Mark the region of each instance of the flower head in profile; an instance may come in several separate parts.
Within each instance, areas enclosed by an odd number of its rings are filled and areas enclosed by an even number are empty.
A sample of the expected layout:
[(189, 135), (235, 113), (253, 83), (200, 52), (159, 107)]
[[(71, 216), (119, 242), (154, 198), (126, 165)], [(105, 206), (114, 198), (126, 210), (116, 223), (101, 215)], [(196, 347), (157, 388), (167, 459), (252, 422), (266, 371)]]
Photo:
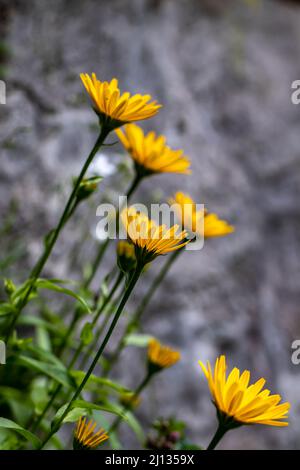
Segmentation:
[(177, 363), (180, 359), (180, 353), (177, 351), (170, 348), (162, 344), (157, 340), (153, 338), (149, 341), (148, 348), (148, 360), (149, 372), (152, 373), (157, 372), (163, 369), (168, 368), (172, 366)]
[(199, 362), (206, 377), (213, 400), (218, 412), (219, 419), (225, 426), (234, 427), (245, 424), (261, 424), (275, 426), (287, 426), (288, 422), (282, 421), (288, 417), (287, 415), (290, 405), (289, 403), (280, 403), (281, 399), (280, 395), (271, 395), (269, 390), (263, 389), (266, 382), (265, 379), (261, 378), (253, 384), (249, 386), (250, 376), (250, 372), (246, 369), (242, 374), (236, 366), (226, 377), (226, 360), (224, 354), (216, 359), (215, 366), (213, 372), (209, 362), (205, 365), (201, 362)]
[[(176, 213), (181, 223), (186, 230), (195, 234), (202, 235), (206, 238), (216, 237), (228, 235), (234, 231), (234, 227), (224, 220), (221, 220), (216, 214), (208, 212), (204, 210), (197, 210), (197, 206), (193, 199), (189, 195), (182, 192), (177, 192), (170, 202), (175, 208)], [(198, 233), (202, 231), (205, 233)]]
[(127, 92), (121, 93), (118, 87), (118, 80), (114, 77), (110, 82), (104, 81), (100, 81), (94, 72), (92, 75), (82, 73), (80, 77), (93, 103), (95, 110), (99, 116), (102, 123), (106, 123), (112, 129), (122, 126), (125, 123), (147, 119), (156, 115), (161, 106), (155, 101), (151, 101), (151, 95), (131, 95)]
[(187, 174), (191, 173), (190, 168), (190, 161), (184, 154), (183, 150), (172, 150), (166, 143), (166, 139), (163, 135), (158, 136), (155, 132), (152, 131), (145, 135), (142, 128), (134, 124), (127, 124), (124, 128), (124, 132), (120, 129), (116, 130), (117, 135), (125, 148), (135, 163), (136, 170), (139, 175), (144, 176), (156, 173), (174, 173)]
[(168, 229), (165, 225), (157, 225), (154, 221), (149, 219), (145, 214), (136, 211), (134, 207), (130, 207), (123, 210), (121, 214), (121, 218), (128, 237), (134, 245), (137, 261), (144, 265), (150, 262), (159, 255), (164, 255), (168, 253), (179, 249), (183, 247), (190, 241), (186, 239), (186, 231), (179, 231), (179, 226), (175, 225)]
[(73, 448), (76, 450), (91, 450), (97, 448), (98, 446), (109, 438), (108, 434), (102, 428), (97, 431), (95, 429), (97, 424), (91, 419), (88, 423), (85, 417), (81, 417), (78, 422), (74, 433), (73, 444)]

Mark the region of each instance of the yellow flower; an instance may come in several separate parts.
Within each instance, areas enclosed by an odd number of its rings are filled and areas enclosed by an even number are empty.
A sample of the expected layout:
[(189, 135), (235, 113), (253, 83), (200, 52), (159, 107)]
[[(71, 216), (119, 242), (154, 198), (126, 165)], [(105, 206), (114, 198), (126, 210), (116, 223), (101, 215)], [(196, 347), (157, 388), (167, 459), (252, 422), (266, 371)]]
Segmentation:
[(211, 365), (207, 361), (207, 367), (201, 362), (199, 362), (206, 377), (215, 406), (225, 421), (234, 425), (251, 424), (260, 424), (276, 426), (287, 426), (288, 422), (280, 420), (286, 419), (290, 404), (286, 403), (279, 404), (281, 397), (280, 395), (270, 395), (270, 391), (266, 389), (262, 390), (266, 381), (262, 378), (253, 384), (249, 386), (250, 373), (247, 369), (241, 374), (238, 368), (234, 368), (226, 379), (226, 360), (224, 354), (216, 359), (214, 372), (212, 372)]
[(156, 257), (179, 249), (186, 245), (188, 242), (185, 231), (178, 231), (179, 225), (174, 225), (169, 229), (164, 225), (159, 226), (154, 221), (149, 219), (145, 214), (137, 212), (133, 207), (123, 210), (121, 214), (122, 221), (129, 238), (135, 246), (135, 249), (137, 260), (143, 264), (146, 264), (151, 261)]
[(103, 120), (109, 118), (111, 128), (119, 127), (125, 123), (135, 121), (147, 119), (157, 114), (158, 110), (162, 107), (155, 101), (151, 101), (151, 95), (143, 95), (137, 94), (132, 96), (127, 92), (121, 94), (118, 85), (118, 81), (115, 77), (109, 82), (98, 80), (95, 73), (91, 75), (82, 73), (80, 76), (83, 83), (94, 105), (95, 110)]
[(176, 173), (187, 174), (191, 173), (190, 168), (190, 160), (184, 155), (183, 150), (174, 150), (166, 145), (166, 138), (163, 136), (157, 136), (155, 132), (152, 131), (145, 135), (142, 129), (138, 126), (134, 124), (126, 124), (124, 132), (118, 128), (116, 132), (120, 140), (129, 154), (135, 162), (137, 172), (143, 176), (154, 173)]
[(197, 210), (196, 204), (192, 198), (189, 195), (182, 192), (177, 192), (174, 197), (170, 201), (170, 203), (175, 205), (175, 211), (185, 229), (192, 232), (192, 233), (202, 235), (200, 232), (204, 227), (204, 238), (208, 238), (228, 235), (234, 231), (234, 227), (229, 224), (225, 221), (218, 218), (216, 214), (201, 210)]
[(85, 417), (81, 417), (78, 422), (76, 428), (74, 435), (73, 444), (73, 448), (77, 450), (81, 449), (82, 450), (90, 450), (95, 448), (105, 441), (109, 438), (108, 434), (102, 428), (95, 432), (96, 424), (92, 419), (88, 423)]
[(175, 364), (180, 360), (180, 353), (168, 347), (163, 345), (157, 340), (153, 338), (149, 341), (148, 350), (148, 354), (149, 372), (157, 372), (162, 369), (170, 367)]

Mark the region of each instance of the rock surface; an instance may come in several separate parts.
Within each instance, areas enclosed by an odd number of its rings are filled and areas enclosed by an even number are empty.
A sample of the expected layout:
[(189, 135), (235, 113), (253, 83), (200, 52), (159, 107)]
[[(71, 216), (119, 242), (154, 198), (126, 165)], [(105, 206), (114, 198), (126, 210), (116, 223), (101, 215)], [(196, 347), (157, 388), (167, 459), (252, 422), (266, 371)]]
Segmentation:
[[(148, 308), (143, 330), (181, 349), (182, 363), (158, 377), (145, 399), (140, 412), (147, 424), (154, 417), (173, 414), (187, 422), (189, 438), (194, 442), (206, 444), (214, 431), (216, 423), (205, 382), (197, 364), (198, 359), (213, 359), (220, 353), (227, 353), (230, 364), (252, 370), (254, 377), (265, 376), (272, 390), (280, 392), (292, 405), (289, 429), (245, 428), (228, 435), (221, 448), (300, 448), (300, 368), (291, 363), (291, 342), (300, 337), (300, 167), (299, 126), (300, 108), (291, 103), (291, 83), (300, 77), (300, 9), (296, 4), (276, 1), (170, 0), (120, 0), (100, 1), (32, 0), (0, 2), (9, 6), (5, 19), (5, 40), (9, 47), (10, 57), (7, 67), (7, 105), (0, 108), (1, 159), (0, 213), (3, 218), (14, 198), (18, 203), (18, 216), (14, 224), (14, 236), (28, 248), (19, 270), (32, 265), (40, 249), (40, 237), (55, 224), (66, 192), (66, 182), (77, 173), (95, 138), (95, 118), (87, 104), (78, 75), (81, 71), (96, 72), (102, 78), (119, 77), (123, 89), (149, 92), (165, 105), (160, 114), (144, 126), (166, 134), (171, 145), (182, 147), (192, 160), (193, 173), (191, 177), (157, 176), (147, 181), (139, 193), (143, 200), (153, 200), (155, 186), (164, 199), (177, 189), (187, 190), (194, 198), (236, 225), (236, 233), (224, 239), (209, 240), (202, 251), (185, 253), (178, 261)], [(81, 208), (80, 215), (65, 232), (44, 274), (78, 278), (79, 270), (71, 270), (65, 255), (86, 225), (91, 230), (96, 221), (94, 207), (89, 214)], [(122, 356), (122, 363), (114, 373), (130, 386), (140, 379), (143, 357), (130, 347)], [(155, 270), (159, 269), (164, 260), (160, 260), (141, 282), (140, 289), (145, 290)], [(136, 447), (135, 439), (124, 431), (124, 444), (129, 447)], [(107, 179), (106, 186), (119, 184), (115, 175)], [(86, 255), (94, 250), (94, 241), (90, 235)], [(119, 151), (113, 148), (104, 151), (113, 155)]]

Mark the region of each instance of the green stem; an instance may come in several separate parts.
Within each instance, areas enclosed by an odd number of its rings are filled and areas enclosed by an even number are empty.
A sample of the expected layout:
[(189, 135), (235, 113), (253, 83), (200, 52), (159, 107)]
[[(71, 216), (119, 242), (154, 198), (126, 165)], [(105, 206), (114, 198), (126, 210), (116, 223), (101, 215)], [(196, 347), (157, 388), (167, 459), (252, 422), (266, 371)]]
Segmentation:
[[(110, 241), (109, 237), (107, 240), (100, 245), (98, 252), (96, 255), (95, 260), (92, 266), (91, 272), (88, 277), (85, 281), (83, 285), (85, 289), (89, 288), (89, 287), (95, 276), (103, 258)], [(142, 178), (140, 175), (136, 174), (127, 192), (127, 199), (128, 201), (135, 190), (138, 186)], [(72, 329), (76, 327), (77, 321), (73, 324)], [(119, 215), (119, 211), (116, 216), (118, 220)], [(70, 335), (72, 331), (73, 330), (71, 330)]]
[[(84, 369), (89, 358), (94, 348), (98, 343), (102, 335), (105, 330), (110, 319), (110, 315), (111, 311), (109, 310), (108, 310), (103, 321), (99, 327), (95, 334), (95, 339), (93, 343), (88, 349), (83, 360), (80, 364), (80, 369), (82, 370)], [(115, 302), (117, 306), (121, 300), (122, 296), (122, 293), (121, 296), (119, 295)]]
[(144, 297), (134, 313), (132, 318), (129, 322), (123, 333), (115, 350), (111, 355), (109, 363), (106, 368), (104, 372), (104, 376), (107, 376), (118, 359), (125, 346), (125, 339), (135, 325), (136, 325), (140, 322), (142, 315), (156, 291), (159, 286), (166, 276), (170, 269), (182, 250), (175, 250), (172, 254), (167, 260), (162, 269), (156, 277), (150, 287), (148, 291)]
[[(141, 393), (143, 390), (148, 384), (153, 374), (149, 373), (148, 373), (140, 384), (135, 390), (132, 396), (132, 400), (136, 399)], [(117, 430), (117, 429), (123, 418), (122, 416), (118, 416), (109, 428), (108, 433), (109, 434)], [(130, 408), (130, 403), (128, 403), (121, 411), (121, 412), (124, 416), (126, 413)]]
[[(95, 258), (94, 262), (92, 266), (91, 272), (84, 285), (86, 288), (89, 287), (95, 276), (97, 272), (106, 251), (108, 247), (110, 242), (110, 238), (107, 238), (100, 246), (96, 255)], [(136, 173), (134, 178), (126, 194), (127, 200), (128, 202), (134, 192), (137, 188), (141, 181), (142, 177)], [(119, 214), (119, 210), (116, 215), (117, 223), (118, 223)]]
[(126, 196), (128, 201), (129, 201), (132, 195), (139, 185), (142, 179), (142, 177), (136, 173), (134, 178), (128, 190), (127, 191)]
[(128, 300), (142, 272), (143, 266), (138, 265), (125, 291), (121, 301), (118, 307), (108, 331), (85, 376), (75, 392), (73, 396), (69, 402), (65, 410), (53, 429), (49, 433), (44, 440), (40, 446), (40, 449), (42, 449), (53, 435), (58, 431), (64, 419), (68, 413), (71, 409), (74, 401), (79, 397), (95, 368), (98, 362), (101, 357), (106, 346), (110, 338)]
[(21, 301), (10, 325), (9, 326), (6, 337), (6, 341), (7, 343), (13, 331), (19, 317), (23, 309), (26, 305), (29, 299), (31, 293), (35, 286), (36, 282), (40, 275), (50, 255), (62, 229), (69, 215), (69, 213), (73, 206), (80, 184), (84, 177), (95, 155), (105, 140), (109, 132), (107, 128), (102, 127), (101, 131), (93, 148), (83, 166), (74, 186), (57, 226), (46, 245), (45, 249), (38, 261), (32, 270), (29, 279), (31, 280), (25, 295)]
[(210, 443), (207, 448), (207, 450), (214, 450), (215, 448), (226, 433), (229, 429), (229, 428), (219, 423), (217, 430)]
[[(103, 303), (99, 309), (98, 310), (91, 324), (93, 329), (96, 324), (101, 314), (105, 309), (111, 300), (115, 292), (118, 288), (123, 278), (123, 274), (124, 273), (120, 272), (109, 294), (105, 299)], [(81, 340), (79, 347), (78, 347), (74, 357), (76, 358), (73, 362), (72, 360), (72, 367), (82, 352), (84, 348), (85, 344)]]
[(96, 274), (96, 273), (105, 253), (107, 248), (109, 244), (110, 239), (108, 237), (100, 246), (93, 263), (91, 271), (88, 277), (85, 281), (84, 283), (84, 287), (87, 288), (89, 287)]
[[(78, 315), (78, 311), (75, 309), (72, 320), (64, 338), (62, 340), (58, 350), (57, 355), (59, 357), (61, 357), (67, 345), (67, 342), (76, 326), (80, 318), (80, 315)], [(105, 278), (105, 279), (108, 283), (110, 280), (110, 278), (113, 278), (115, 274), (115, 270), (113, 268)], [(95, 324), (99, 317), (103, 309), (100, 306), (100, 313), (96, 314), (96, 315), (92, 324), (95, 325)]]
[(144, 311), (147, 306), (155, 293), (157, 289), (160, 285), (171, 268), (174, 262), (175, 262), (182, 250), (176, 250), (168, 257), (166, 262), (163, 267), (154, 280), (145, 296), (142, 300), (140, 304), (134, 314), (131, 324), (135, 324), (139, 322)]
[(79, 318), (80, 318), (80, 314), (79, 314), (78, 310), (75, 310), (72, 320), (70, 323), (69, 327), (66, 332), (66, 333), (62, 339), (59, 346), (57, 350), (57, 357), (59, 357), (63, 354), (64, 350), (75, 327)]
[[(120, 273), (115, 282), (109, 294), (106, 298), (94, 317), (92, 324), (92, 327), (94, 327), (99, 318), (100, 315), (110, 301), (121, 282), (123, 278), (123, 273)], [(52, 394), (50, 399), (44, 408), (39, 418), (34, 425), (32, 430), (35, 431), (38, 427), (46, 415), (48, 411), (52, 406), (55, 400), (62, 388), (60, 383), (54, 390)], [(76, 362), (82, 351), (85, 345), (81, 340), (80, 343), (73, 356), (68, 366), (68, 371), (70, 371)]]

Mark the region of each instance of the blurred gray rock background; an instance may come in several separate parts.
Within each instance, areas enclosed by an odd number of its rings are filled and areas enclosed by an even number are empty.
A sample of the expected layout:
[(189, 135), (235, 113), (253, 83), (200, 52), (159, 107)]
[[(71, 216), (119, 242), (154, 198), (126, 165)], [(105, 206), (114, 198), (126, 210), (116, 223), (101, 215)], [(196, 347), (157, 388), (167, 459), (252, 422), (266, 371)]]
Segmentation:
[[(6, 252), (13, 243), (19, 243), (25, 248), (18, 265), (7, 270), (15, 277), (25, 279), (26, 269), (33, 264), (41, 248), (41, 236), (55, 224), (67, 192), (71, 176), (76, 175), (96, 136), (95, 117), (89, 106), (78, 76), (80, 72), (96, 72), (102, 80), (119, 77), (122, 89), (150, 93), (164, 105), (160, 115), (142, 125), (166, 134), (171, 145), (183, 148), (192, 160), (193, 176), (155, 176), (144, 184), (139, 193), (141, 200), (165, 199), (178, 189), (184, 190), (235, 225), (236, 233), (223, 239), (208, 240), (201, 252), (186, 252), (177, 263), (148, 308), (143, 329), (182, 351), (182, 362), (157, 378), (145, 396), (139, 414), (144, 420), (146, 428), (154, 417), (175, 415), (187, 423), (189, 439), (196, 443), (208, 444), (216, 425), (215, 414), (204, 378), (197, 363), (225, 352), (231, 365), (252, 370), (254, 379), (264, 375), (270, 387), (292, 403), (289, 429), (274, 429), (263, 427), (243, 428), (226, 436), (221, 448), (277, 449), (300, 448), (300, 367), (291, 363), (291, 342), (300, 337), (300, 163), (299, 130), (300, 107), (291, 103), (291, 83), (300, 77), (300, 8), (296, 2), (257, 0), (85, 0), (53, 0), (5, 1), (1, 0), (0, 39), (7, 49), (0, 60), (1, 71), (7, 84), (7, 104), (0, 107), (1, 168), (0, 177), (0, 214), (3, 222), (14, 203), (16, 214), (10, 234), (2, 237), (2, 253)], [(96, 221), (95, 210), (81, 207), (77, 219), (66, 229), (43, 275), (80, 278), (80, 267), (95, 250), (93, 232)], [(134, 348), (127, 348), (115, 373), (129, 387), (141, 378), (144, 356)], [(84, 255), (73, 270), (69, 260), (85, 228), (89, 230)], [(95, 202), (99, 204), (104, 188), (120, 190), (118, 174), (106, 179)], [(136, 301), (164, 261), (160, 259), (141, 282)], [(129, 449), (137, 446), (133, 435), (124, 428), (124, 443)], [(111, 158), (120, 158), (120, 147), (103, 150)]]

